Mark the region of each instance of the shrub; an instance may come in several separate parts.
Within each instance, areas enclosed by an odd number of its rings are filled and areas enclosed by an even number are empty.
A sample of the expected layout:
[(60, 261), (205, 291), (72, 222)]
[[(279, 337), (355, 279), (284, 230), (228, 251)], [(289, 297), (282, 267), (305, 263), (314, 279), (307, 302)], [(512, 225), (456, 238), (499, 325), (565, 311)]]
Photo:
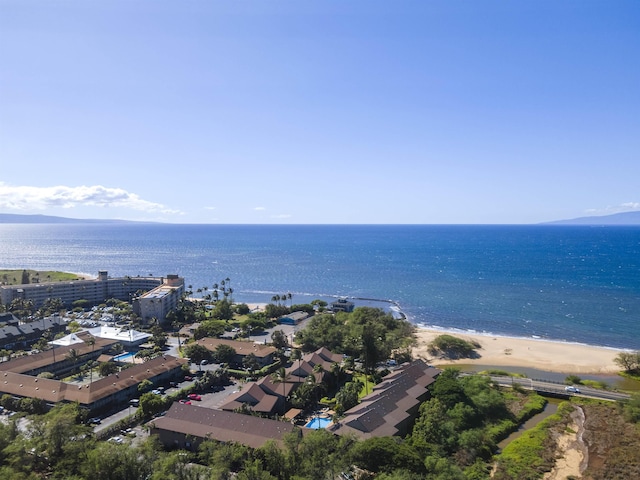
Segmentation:
[(429, 344), (428, 350), (431, 355), (439, 355), (445, 358), (453, 359), (466, 358), (472, 358), (477, 356), (476, 349), (480, 348), (480, 345), (476, 342), (467, 341), (454, 336), (445, 334), (437, 337)]

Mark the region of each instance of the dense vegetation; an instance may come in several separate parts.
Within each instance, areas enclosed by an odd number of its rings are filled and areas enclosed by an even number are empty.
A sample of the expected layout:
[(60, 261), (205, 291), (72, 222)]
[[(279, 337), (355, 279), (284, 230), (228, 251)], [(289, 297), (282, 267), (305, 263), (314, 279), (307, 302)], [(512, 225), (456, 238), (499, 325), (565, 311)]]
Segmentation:
[[(522, 412), (532, 413), (522, 406), (528, 403), (540, 406), (536, 396), (530, 397), (514, 391), (501, 391), (485, 377), (459, 377), (456, 370), (445, 370), (434, 385), (433, 398), (422, 405), (413, 433), (403, 439), (387, 437), (359, 441), (335, 436), (324, 430), (314, 431), (304, 436), (294, 434), (288, 437), (282, 446), (270, 443), (259, 449), (252, 449), (238, 445), (205, 442), (198, 452), (166, 452), (151, 438), (130, 446), (98, 441), (90, 428), (82, 423), (83, 414), (75, 404), (58, 406), (45, 415), (32, 415), (25, 432), (19, 431), (14, 416), (9, 420), (8, 425), (0, 424), (0, 478), (31, 479), (49, 478), (81, 479), (90, 478), (113, 479), (228, 479), (233, 471), (238, 479), (314, 479), (331, 478), (341, 472), (356, 469), (377, 474), (380, 479), (458, 479), (486, 478), (497, 441), (510, 431), (501, 425), (506, 421), (513, 427), (522, 419)], [(147, 399), (160, 401), (161, 397), (151, 394), (141, 396), (141, 408), (151, 413), (167, 405), (146, 405)]]
[(312, 317), (305, 328), (296, 334), (296, 341), (305, 352), (313, 351), (321, 347), (325, 347), (334, 352), (341, 353), (360, 360), (366, 371), (371, 372), (379, 362), (386, 360), (392, 356), (400, 361), (410, 358), (410, 347), (415, 342), (414, 327), (404, 319), (398, 319), (380, 309), (365, 307), (355, 308), (352, 313), (339, 312), (335, 314), (320, 314)]

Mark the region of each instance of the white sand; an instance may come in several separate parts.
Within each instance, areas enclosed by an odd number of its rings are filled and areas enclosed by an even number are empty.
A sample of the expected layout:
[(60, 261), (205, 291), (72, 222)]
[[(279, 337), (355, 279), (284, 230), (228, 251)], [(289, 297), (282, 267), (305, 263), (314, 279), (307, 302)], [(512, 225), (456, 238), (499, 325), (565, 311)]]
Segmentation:
[(544, 340), (489, 336), (474, 334), (451, 333), (451, 335), (467, 340), (474, 340), (483, 347), (476, 352), (481, 356), (477, 359), (445, 360), (431, 357), (427, 350), (427, 345), (436, 337), (446, 332), (422, 328), (417, 329), (418, 344), (413, 351), (414, 357), (426, 359), (433, 365), (449, 365), (454, 364), (525, 367), (570, 374), (608, 374), (620, 372), (620, 368), (615, 364), (614, 359), (621, 350), (584, 345), (550, 341)]

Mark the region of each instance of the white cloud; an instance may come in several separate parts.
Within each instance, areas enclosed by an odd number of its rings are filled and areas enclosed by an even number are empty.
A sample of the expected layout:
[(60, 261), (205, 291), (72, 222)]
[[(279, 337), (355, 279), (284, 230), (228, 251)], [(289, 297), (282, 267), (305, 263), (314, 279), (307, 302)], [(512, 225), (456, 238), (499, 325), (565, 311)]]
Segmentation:
[(120, 207), (149, 212), (157, 212), (165, 214), (180, 214), (179, 210), (170, 209), (162, 204), (151, 202), (141, 199), (138, 195), (119, 188), (104, 187), (99, 185), (71, 187), (67, 186), (38, 187), (30, 186), (11, 186), (0, 182), (0, 208), (15, 210), (43, 210), (56, 207), (69, 208), (84, 206), (111, 207)]
[(624, 212), (640, 210), (640, 203), (636, 202), (626, 202), (616, 206), (608, 206), (604, 208), (594, 209), (588, 209), (586, 212), (590, 214), (598, 215), (602, 215), (620, 213)]
[(203, 208), (206, 210), (214, 210), (217, 208), (214, 206), (207, 206)]
[(264, 207), (258, 206), (260, 207), (255, 207), (254, 210), (257, 211), (264, 211), (267, 209)]

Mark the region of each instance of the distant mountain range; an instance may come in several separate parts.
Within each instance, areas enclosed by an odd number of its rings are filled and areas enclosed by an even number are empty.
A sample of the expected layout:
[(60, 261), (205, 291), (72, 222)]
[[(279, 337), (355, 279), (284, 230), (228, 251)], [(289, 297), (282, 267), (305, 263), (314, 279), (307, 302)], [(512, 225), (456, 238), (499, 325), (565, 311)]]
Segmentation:
[[(124, 220), (104, 219), (77, 219), (57, 216), (41, 215), (0, 214), (0, 224), (85, 224), (89, 223), (96, 224), (151, 223), (153, 222), (137, 222)], [(594, 226), (617, 225), (640, 225), (640, 211), (634, 211), (602, 216), (592, 216), (546, 222), (541, 223), (541, 225), (589, 225)]]
[(640, 225), (640, 211), (633, 211), (601, 216), (593, 216), (581, 217), (573, 219), (545, 222), (544, 225), (590, 225), (594, 226), (617, 225)]
[(102, 224), (107, 223), (111, 224), (124, 223), (136, 223), (124, 220), (100, 219), (77, 219), (64, 217), (44, 215), (34, 214), (36, 215), (6, 214), (0, 213), (0, 224), (74, 224), (89, 223)]

